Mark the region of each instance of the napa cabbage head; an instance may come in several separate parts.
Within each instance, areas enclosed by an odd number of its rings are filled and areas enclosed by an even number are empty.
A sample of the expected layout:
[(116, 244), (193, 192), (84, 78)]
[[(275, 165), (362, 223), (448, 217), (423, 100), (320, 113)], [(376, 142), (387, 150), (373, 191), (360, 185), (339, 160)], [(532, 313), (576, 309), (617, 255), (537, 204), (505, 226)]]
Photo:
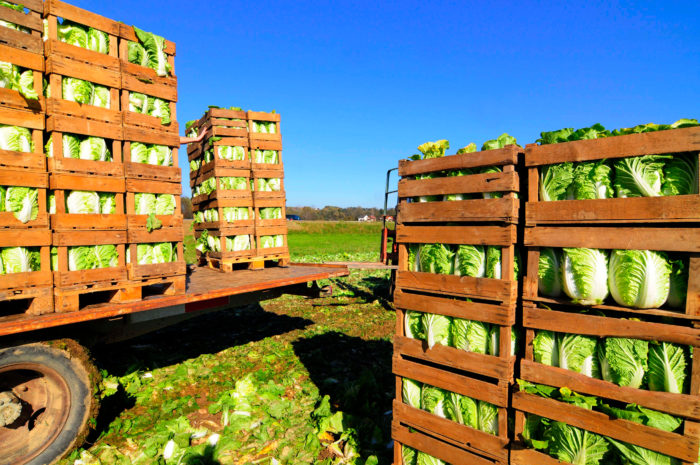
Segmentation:
[(545, 431), (544, 435), (549, 447), (549, 454), (562, 461), (575, 465), (597, 465), (602, 463), (603, 458), (608, 451), (609, 447), (607, 441), (604, 437), (576, 427), (560, 422), (552, 422)]
[(423, 312), (407, 310), (409, 311), (405, 311), (404, 318), (404, 330), (406, 337), (416, 339), (425, 340), (425, 333), (423, 328), (422, 319)]
[(99, 192), (98, 194), (100, 203), (100, 214), (112, 214), (116, 213), (116, 194), (112, 193)]
[[(500, 332), (501, 327), (496, 325), (492, 325), (489, 332), (488, 355), (496, 356), (500, 355)], [(517, 328), (511, 326), (510, 331), (510, 356), (515, 356), (520, 336), (519, 336)]]
[[(232, 222), (240, 220), (249, 220), (249, 211), (248, 207), (224, 207), (223, 210), (224, 220), (228, 222)], [(276, 214), (270, 214), (267, 212), (268, 208), (260, 208), (261, 219), (267, 219), (263, 217), (263, 210), (267, 210), (265, 214), (273, 217), (277, 217)], [(281, 218), (281, 208), (278, 208), (279, 212), (279, 218)]]
[(94, 84), (90, 104), (98, 107), (103, 108), (109, 109), (111, 100), (110, 89), (106, 87)]
[(68, 270), (73, 271), (88, 270), (95, 269), (97, 262), (96, 251), (94, 246), (76, 246), (74, 247), (68, 247)]
[(137, 193), (134, 195), (135, 209), (135, 214), (140, 215), (148, 215), (156, 212), (156, 194), (148, 193)]
[(478, 400), (478, 429), (492, 435), (498, 435), (499, 430), (498, 421), (498, 409), (496, 406), (484, 401)]
[(668, 160), (673, 157), (668, 156), (649, 155), (645, 156), (641, 156), (617, 159), (614, 163), (615, 173), (614, 184), (617, 197), (625, 198), (630, 197), (652, 197), (662, 195), (663, 176), (664, 168)]
[(565, 163), (547, 165), (540, 167), (539, 191), (541, 201), (549, 201), (566, 200), (569, 195), (569, 189), (574, 180), (574, 167), (570, 161)]
[(64, 20), (61, 24), (58, 24), (57, 33), (58, 40), (65, 43), (83, 48), (88, 48), (88, 30), (86, 27), (68, 20)]
[(625, 338), (607, 337), (601, 344), (601, 349), (598, 353), (602, 377), (606, 380), (622, 386), (627, 386), (635, 388), (640, 388), (643, 383), (646, 372), (648, 368), (648, 362), (649, 342), (641, 340)]
[(570, 187), (569, 195), (573, 200), (603, 199), (612, 198), (614, 195), (612, 188), (612, 169), (604, 160), (593, 162), (585, 162), (577, 163), (574, 169), (572, 183)]
[(16, 126), (4, 125), (0, 124), (0, 149), (4, 150), (29, 153), (33, 151), (34, 147), (31, 131), (26, 128)]
[(5, 247), (0, 249), (0, 255), (3, 274), (23, 273), (24, 272), (39, 271), (41, 267), (39, 251), (35, 248), (19, 247)]
[(560, 249), (550, 248), (541, 248), (540, 252), (538, 274), (538, 289), (540, 294), (551, 297), (560, 297), (562, 286), (561, 279), (561, 253)]
[(156, 197), (154, 213), (157, 215), (172, 215), (175, 213), (176, 203), (175, 196), (172, 194), (158, 194)]
[(414, 380), (407, 378), (402, 378), (402, 397), (403, 403), (415, 408), (420, 409), (421, 407), (421, 398), (422, 384)]
[(687, 348), (679, 345), (667, 342), (654, 342), (649, 344), (648, 371), (648, 382), (649, 390), (676, 393), (683, 393), (688, 391), (684, 388), (687, 377), (688, 361), (688, 352)]
[(558, 143), (565, 142), (569, 141), (569, 137), (574, 133), (574, 128), (564, 128), (556, 131), (541, 132), (541, 136), (536, 142), (541, 145), (553, 144)]
[(662, 195), (690, 195), (699, 193), (698, 162), (698, 158), (697, 153), (682, 155), (674, 155), (669, 162), (665, 164), (663, 172), (664, 181), (662, 187)]
[(108, 245), (98, 245), (94, 246), (95, 268), (103, 268), (114, 267), (118, 266), (118, 253), (116, 245), (106, 244)]
[(442, 244), (421, 244), (419, 257), (420, 261), (420, 272), (443, 274), (453, 274), (454, 266), (454, 257), (455, 253), (450, 245)]
[(417, 451), (414, 449), (405, 445), (401, 445), (401, 449), (402, 463), (404, 465), (416, 465), (417, 455)]
[(236, 235), (238, 236), (226, 237), (226, 245), (228, 251), (240, 251), (251, 250), (251, 240), (250, 235)]
[(439, 158), (444, 157), (446, 152), (450, 146), (449, 141), (445, 140), (440, 140), (433, 142), (427, 142), (418, 146), (418, 150), (422, 155), (422, 159)]
[(513, 137), (507, 134), (508, 133), (504, 133), (496, 139), (486, 141), (482, 146), (481, 151), (504, 148), (508, 145), (517, 145), (517, 140)]
[(443, 460), (439, 459), (421, 451), (418, 451), (417, 454), (416, 465), (448, 465)]
[(483, 246), (465, 245), (459, 245), (454, 255), (454, 274), (459, 276), (482, 277), (486, 276), (487, 262), (486, 257), (486, 253)]
[[(79, 151), (79, 158), (84, 160), (101, 161), (112, 161), (112, 156), (105, 139), (97, 137), (87, 137), (80, 142)], [(63, 157), (66, 157), (65, 152)]]
[(609, 265), (609, 285), (612, 296), (619, 305), (636, 308), (659, 308), (667, 301), (670, 289), (670, 277), (672, 269), (667, 257), (664, 253), (646, 250), (612, 250)]
[(459, 394), (458, 393), (448, 392), (446, 398), (445, 407), (446, 417), (451, 420), (461, 424), (469, 426), (477, 430), (479, 425), (478, 421), (479, 417), (478, 402), (470, 397)]
[(448, 392), (442, 389), (433, 386), (423, 385), (421, 391), (421, 409), (422, 409), (442, 418), (446, 418), (446, 399), (448, 395)]
[(148, 96), (147, 99), (147, 114), (161, 119), (161, 125), (167, 125), (171, 124), (171, 111), (169, 102), (165, 100), (159, 98)]
[[(136, 55), (138, 52), (135, 52), (133, 57), (135, 60), (139, 58), (141, 62), (135, 63), (141, 65), (146, 61), (148, 67), (156, 71), (157, 76), (167, 76), (171, 73), (172, 68), (168, 61), (165, 51), (165, 39), (152, 33), (144, 31), (134, 26), (134, 31), (145, 52), (145, 57)], [(130, 61), (132, 56), (130, 52)], [(140, 49), (139, 52), (144, 53)]]
[(108, 34), (102, 31), (93, 28), (89, 28), (87, 34), (87, 48), (90, 50), (95, 51), (99, 53), (108, 54), (109, 52), (110, 39)]
[(5, 202), (4, 211), (13, 212), (15, 217), (22, 223), (27, 223), (37, 218), (38, 214), (38, 189), (29, 187), (10, 186), (5, 189), (4, 196)]
[(94, 85), (90, 82), (75, 78), (67, 77), (63, 77), (62, 82), (62, 93), (63, 99), (82, 104), (92, 104)]
[(456, 348), (471, 352), (483, 354), (487, 354), (489, 347), (489, 337), (491, 326), (487, 323), (459, 318), (453, 318), (451, 325), (451, 339), (452, 345)]
[(576, 248), (564, 248), (561, 269), (561, 279), (564, 292), (576, 303), (584, 305), (594, 305), (601, 304), (608, 295), (608, 255), (606, 251), (598, 249)]
[(451, 346), (451, 332), (452, 318), (442, 315), (427, 313), (423, 313), (422, 318), (422, 325), (425, 332), (427, 344), (431, 348), (438, 344), (445, 346)]
[(70, 214), (97, 214), (101, 213), (100, 197), (98, 193), (94, 191), (71, 191), (66, 197), (66, 212)]

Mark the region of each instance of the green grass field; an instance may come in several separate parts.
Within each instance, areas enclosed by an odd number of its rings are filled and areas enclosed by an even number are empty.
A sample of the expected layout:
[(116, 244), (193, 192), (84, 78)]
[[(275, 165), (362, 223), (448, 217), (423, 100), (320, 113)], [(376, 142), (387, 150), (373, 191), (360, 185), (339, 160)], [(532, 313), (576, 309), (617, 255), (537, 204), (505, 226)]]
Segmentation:
[[(392, 461), (390, 430), (394, 380), (391, 370), (392, 340), (396, 317), (389, 295), (388, 270), (353, 271), (349, 277), (330, 280), (334, 295), (316, 299), (289, 295), (240, 308), (206, 314), (192, 320), (124, 342), (93, 348), (92, 353), (104, 379), (99, 394), (103, 399), (95, 430), (82, 447), (60, 465), (233, 465), (256, 464), (389, 465)], [(306, 262), (339, 260), (356, 261), (377, 260), (381, 225), (346, 222), (289, 222), (289, 243), (293, 259)], [(186, 239), (188, 261), (194, 258), (194, 241), (190, 234)]]

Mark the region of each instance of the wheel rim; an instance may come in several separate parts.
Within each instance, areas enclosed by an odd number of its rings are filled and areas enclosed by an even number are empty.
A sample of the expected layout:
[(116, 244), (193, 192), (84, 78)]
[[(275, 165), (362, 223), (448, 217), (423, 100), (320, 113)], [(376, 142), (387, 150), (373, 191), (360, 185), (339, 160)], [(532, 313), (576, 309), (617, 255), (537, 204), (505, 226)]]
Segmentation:
[(0, 442), (3, 446), (3, 459), (13, 464), (26, 464), (50, 446), (57, 438), (67, 421), (71, 404), (70, 389), (65, 380), (54, 370), (46, 366), (34, 363), (22, 363), (0, 367), (0, 391), (11, 391), (22, 401), (22, 411), (20, 416), (14, 423), (0, 428)]

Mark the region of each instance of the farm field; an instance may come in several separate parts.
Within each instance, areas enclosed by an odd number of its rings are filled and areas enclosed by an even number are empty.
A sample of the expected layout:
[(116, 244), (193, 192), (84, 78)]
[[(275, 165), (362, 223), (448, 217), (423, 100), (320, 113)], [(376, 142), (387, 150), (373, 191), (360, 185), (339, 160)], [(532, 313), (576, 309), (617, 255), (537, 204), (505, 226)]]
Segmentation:
[[(354, 271), (350, 277), (323, 283), (333, 286), (333, 296), (315, 299), (287, 296), (238, 309), (214, 313), (126, 342), (95, 348), (92, 353), (103, 375), (102, 408), (94, 432), (83, 449), (77, 451), (62, 464), (253, 464), (389, 464), (393, 460), (390, 439), (391, 408), (394, 386), (391, 371), (392, 338), (395, 316), (388, 294), (388, 271)], [(380, 223), (301, 222), (290, 224), (289, 241), (293, 261), (377, 261)]]

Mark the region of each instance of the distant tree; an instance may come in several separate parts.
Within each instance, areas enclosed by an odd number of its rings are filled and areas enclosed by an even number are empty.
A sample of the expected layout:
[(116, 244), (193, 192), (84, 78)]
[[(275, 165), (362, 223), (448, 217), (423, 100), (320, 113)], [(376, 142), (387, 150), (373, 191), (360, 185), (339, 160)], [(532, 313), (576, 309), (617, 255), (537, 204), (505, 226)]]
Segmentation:
[(181, 196), (181, 208), (183, 216), (186, 219), (192, 219), (193, 217), (193, 209), (191, 199), (188, 197)]

